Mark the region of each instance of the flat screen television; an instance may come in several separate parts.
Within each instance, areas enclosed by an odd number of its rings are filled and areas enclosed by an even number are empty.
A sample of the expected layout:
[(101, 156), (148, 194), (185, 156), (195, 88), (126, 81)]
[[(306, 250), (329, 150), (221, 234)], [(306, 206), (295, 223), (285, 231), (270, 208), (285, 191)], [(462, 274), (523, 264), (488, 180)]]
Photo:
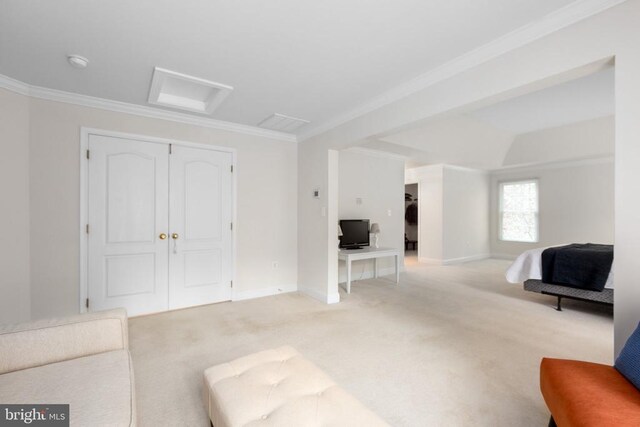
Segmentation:
[(342, 235), (340, 238), (340, 248), (349, 249), (358, 249), (370, 245), (369, 240), (370, 236), (369, 232), (370, 228), (368, 219), (351, 219), (349, 220), (340, 220), (340, 227), (342, 231)]

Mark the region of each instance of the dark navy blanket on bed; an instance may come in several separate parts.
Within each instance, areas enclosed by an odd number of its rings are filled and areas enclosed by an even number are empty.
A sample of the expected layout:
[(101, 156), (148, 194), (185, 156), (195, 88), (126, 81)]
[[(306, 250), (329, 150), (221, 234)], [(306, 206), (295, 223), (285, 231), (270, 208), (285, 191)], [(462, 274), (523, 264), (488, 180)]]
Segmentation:
[(542, 252), (542, 281), (545, 283), (561, 285), (597, 291), (603, 291), (612, 267), (613, 257), (613, 245), (607, 245), (586, 243), (588, 244), (572, 244), (565, 246), (549, 248)]

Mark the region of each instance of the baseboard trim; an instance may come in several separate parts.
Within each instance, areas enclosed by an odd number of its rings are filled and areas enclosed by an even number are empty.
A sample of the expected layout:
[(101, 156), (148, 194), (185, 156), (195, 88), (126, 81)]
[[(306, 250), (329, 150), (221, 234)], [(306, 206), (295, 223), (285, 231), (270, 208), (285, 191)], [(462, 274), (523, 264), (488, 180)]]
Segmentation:
[(340, 302), (340, 297), (339, 293), (326, 294), (312, 289), (299, 289), (299, 292), (310, 297), (311, 298), (317, 300), (326, 304), (334, 304)]
[(492, 253), (491, 256), (491, 258), (496, 259), (512, 261), (516, 259), (517, 257), (517, 255), (510, 254), (504, 253)]
[(418, 262), (423, 264), (434, 265), (434, 266), (438, 265), (442, 265), (443, 261), (442, 259), (438, 259), (423, 257), (419, 257), (418, 260)]
[(446, 259), (442, 261), (442, 265), (450, 265), (463, 263), (482, 260), (490, 258), (490, 254), (486, 253), (487, 254), (480, 254), (471, 256), (455, 258)]
[(297, 285), (293, 284), (288, 284), (290, 285), (285, 285), (263, 288), (241, 291), (234, 291), (232, 297), (232, 301), (239, 301), (264, 297), (276, 295), (284, 293), (296, 292), (298, 290)]
[(335, 293), (327, 295), (327, 299), (326, 300), (327, 304), (332, 304), (339, 303), (340, 301), (340, 296), (338, 292)]
[(491, 258), (491, 255), (487, 253), (488, 254), (482, 254), (464, 257), (444, 259), (436, 259), (423, 257), (419, 257), (419, 263), (437, 266), (452, 265), (481, 260)]

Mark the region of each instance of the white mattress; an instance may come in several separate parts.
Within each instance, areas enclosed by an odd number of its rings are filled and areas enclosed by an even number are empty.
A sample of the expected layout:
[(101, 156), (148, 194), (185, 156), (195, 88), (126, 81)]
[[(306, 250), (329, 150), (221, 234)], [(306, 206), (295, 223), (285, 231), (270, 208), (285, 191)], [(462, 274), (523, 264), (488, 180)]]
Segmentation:
[[(516, 259), (507, 270), (505, 275), (508, 282), (513, 283), (521, 283), (529, 279), (540, 280), (542, 279), (542, 269), (541, 262), (542, 252), (548, 248), (539, 248), (526, 251), (516, 258)], [(612, 268), (604, 288), (614, 289), (613, 278), (613, 264)]]

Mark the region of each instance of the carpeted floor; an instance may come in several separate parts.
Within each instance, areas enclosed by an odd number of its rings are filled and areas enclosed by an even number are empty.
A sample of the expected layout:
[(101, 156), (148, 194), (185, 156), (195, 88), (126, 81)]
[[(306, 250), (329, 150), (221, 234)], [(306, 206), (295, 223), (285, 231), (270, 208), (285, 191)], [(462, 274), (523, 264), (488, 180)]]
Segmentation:
[(136, 378), (138, 419), (141, 426), (208, 426), (202, 395), (202, 373), (205, 368), (253, 352), (286, 344), (293, 346), (333, 377), (338, 383), (394, 426), (546, 426), (548, 414), (538, 389), (538, 366), (542, 356), (583, 359), (603, 363), (612, 363), (613, 322), (610, 308), (579, 302), (566, 301), (563, 312), (553, 311), (554, 298), (524, 292), (521, 285), (506, 284), (503, 274), (508, 262), (489, 260), (455, 266), (427, 267), (407, 258), (407, 269), (397, 286), (385, 278), (354, 282), (351, 295), (341, 294), (342, 303), (329, 306), (295, 293), (239, 302), (219, 304), (131, 319), (130, 340)]

